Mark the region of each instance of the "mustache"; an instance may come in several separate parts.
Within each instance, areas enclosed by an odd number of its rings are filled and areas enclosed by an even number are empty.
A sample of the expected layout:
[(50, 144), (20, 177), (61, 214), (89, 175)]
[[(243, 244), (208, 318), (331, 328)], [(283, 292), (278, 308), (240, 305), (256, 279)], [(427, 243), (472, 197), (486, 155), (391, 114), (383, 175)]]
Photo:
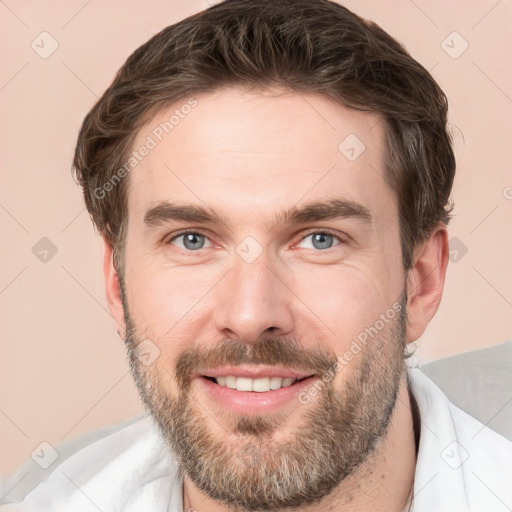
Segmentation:
[(192, 375), (196, 373), (200, 368), (226, 366), (236, 366), (245, 364), (274, 366), (278, 365), (285, 368), (302, 371), (305, 373), (322, 375), (326, 373), (336, 365), (338, 358), (333, 351), (325, 347), (315, 346), (307, 349), (293, 340), (274, 338), (267, 338), (257, 343), (248, 344), (232, 338), (228, 338), (213, 346), (203, 347), (196, 344), (189, 347), (176, 358), (175, 365), (175, 376), (179, 387), (186, 391), (190, 384)]

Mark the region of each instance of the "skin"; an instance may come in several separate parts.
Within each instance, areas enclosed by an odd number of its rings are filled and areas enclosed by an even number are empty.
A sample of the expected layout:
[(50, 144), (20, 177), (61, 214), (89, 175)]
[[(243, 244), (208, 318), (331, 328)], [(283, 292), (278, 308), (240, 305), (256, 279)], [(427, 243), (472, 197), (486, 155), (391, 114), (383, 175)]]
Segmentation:
[[(160, 382), (169, 396), (177, 396), (178, 388), (170, 370), (176, 358), (194, 343), (209, 349), (225, 338), (236, 338), (247, 344), (256, 344), (272, 330), (272, 336), (297, 339), (305, 349), (322, 345), (338, 355), (347, 352), (353, 340), (399, 300), (405, 287), (407, 291), (407, 343), (418, 339), (435, 313), (441, 299), (448, 256), (446, 228), (441, 225), (415, 250), (413, 268), (403, 271), (396, 193), (384, 182), (384, 130), (376, 115), (350, 110), (331, 99), (317, 94), (298, 94), (282, 90), (250, 91), (232, 88), (195, 96), (199, 104), (130, 172), (125, 269), (126, 300), (140, 339), (150, 339), (161, 352), (151, 366), (154, 373), (166, 376)], [(415, 443), (406, 379), (403, 373), (390, 425), (372, 457), (320, 502), (299, 509), (308, 512), (342, 510), (400, 511), (406, 506), (415, 473)], [(284, 209), (334, 197), (349, 200), (364, 206), (372, 214), (370, 224), (355, 218), (332, 219), (298, 225), (275, 224), (274, 215)], [(228, 226), (173, 221), (149, 228), (144, 223), (144, 212), (162, 201), (190, 203), (220, 212), (228, 219)], [(127, 329), (111, 246), (105, 241), (104, 272), (109, 309), (123, 331)], [(236, 443), (236, 436), (229, 436), (233, 418), (204, 396), (200, 396), (209, 430), (229, 443)], [(290, 440), (314, 402), (283, 408), (285, 419), (271, 436), (274, 442)], [(206, 496), (185, 477), (184, 510), (193, 507), (202, 512), (225, 512), (229, 507)], [(183, 228), (202, 231), (207, 237), (203, 250), (187, 252), (182, 238), (169, 240)], [(353, 163), (338, 150), (338, 146), (349, 134), (356, 134), (367, 148)], [(158, 124), (167, 120), (178, 104), (162, 111), (140, 131), (133, 147), (140, 147)], [(256, 260), (248, 264), (235, 250), (250, 235), (263, 251)], [(334, 233), (333, 247), (323, 250), (313, 247), (311, 231)], [(357, 356), (332, 382), (340, 390), (358, 364)], [(201, 388), (192, 381), (191, 389), (198, 394)]]

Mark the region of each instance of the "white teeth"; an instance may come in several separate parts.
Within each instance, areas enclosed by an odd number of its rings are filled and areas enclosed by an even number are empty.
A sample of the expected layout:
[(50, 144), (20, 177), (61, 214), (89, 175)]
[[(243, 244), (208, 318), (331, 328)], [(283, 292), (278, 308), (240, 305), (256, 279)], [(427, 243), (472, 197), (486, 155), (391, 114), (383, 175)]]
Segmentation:
[(219, 385), (240, 391), (266, 392), (272, 390), (279, 389), (282, 387), (287, 387), (293, 384), (297, 379), (292, 378), (266, 377), (255, 379), (245, 377), (228, 376), (224, 377), (220, 377), (214, 378)]
[(270, 389), (274, 390), (275, 389), (279, 389), (282, 385), (282, 383), (283, 379), (278, 377), (272, 377), (270, 380)]
[(254, 379), (252, 383), (252, 390), (256, 392), (266, 392), (270, 390), (271, 388), (270, 383), (270, 379), (268, 378), (260, 378), (258, 379)]
[[(236, 380), (237, 380), (235, 376), (229, 376), (225, 377), (225, 386), (231, 388), (236, 389)], [(220, 384), (219, 381), (218, 383)]]
[(249, 378), (239, 377), (238, 377), (236, 381), (236, 389), (239, 391), (252, 391), (252, 388), (253, 380)]

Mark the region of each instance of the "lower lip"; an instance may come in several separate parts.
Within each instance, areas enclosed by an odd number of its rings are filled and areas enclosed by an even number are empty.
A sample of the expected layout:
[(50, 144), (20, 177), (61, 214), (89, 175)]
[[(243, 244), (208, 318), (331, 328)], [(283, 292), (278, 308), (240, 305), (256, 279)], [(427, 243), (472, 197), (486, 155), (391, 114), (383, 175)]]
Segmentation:
[(312, 376), (296, 382), (290, 386), (266, 392), (256, 392), (240, 391), (223, 386), (201, 376), (197, 379), (207, 394), (226, 408), (238, 413), (251, 414), (266, 414), (277, 410), (295, 400), (300, 392), (310, 387), (317, 378), (316, 376)]

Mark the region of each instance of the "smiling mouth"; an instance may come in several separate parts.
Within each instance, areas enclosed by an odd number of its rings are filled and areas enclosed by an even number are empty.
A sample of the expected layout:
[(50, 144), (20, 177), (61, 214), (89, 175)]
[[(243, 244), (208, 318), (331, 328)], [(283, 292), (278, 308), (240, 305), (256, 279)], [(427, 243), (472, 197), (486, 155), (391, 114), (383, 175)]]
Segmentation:
[(298, 379), (287, 377), (288, 378), (278, 377), (262, 377), (253, 379), (246, 377), (239, 377), (233, 375), (229, 376), (215, 377), (203, 376), (203, 377), (223, 387), (242, 392), (255, 392), (257, 393), (268, 392), (292, 386), (296, 383), (311, 377), (311, 376), (305, 377)]
[(264, 415), (279, 411), (283, 407), (287, 407), (298, 399), (299, 395), (308, 391), (318, 377), (317, 375), (306, 375), (291, 371), (283, 371), (280, 377), (278, 371), (269, 371), (275, 375), (265, 375), (264, 371), (250, 377), (246, 375), (238, 375), (231, 373), (235, 368), (230, 371), (225, 370), (214, 373), (224, 373), (224, 375), (207, 375), (211, 372), (206, 371), (198, 376), (197, 381), (199, 385), (198, 391), (202, 392), (219, 406), (221, 410), (229, 410), (238, 414), (251, 415)]

